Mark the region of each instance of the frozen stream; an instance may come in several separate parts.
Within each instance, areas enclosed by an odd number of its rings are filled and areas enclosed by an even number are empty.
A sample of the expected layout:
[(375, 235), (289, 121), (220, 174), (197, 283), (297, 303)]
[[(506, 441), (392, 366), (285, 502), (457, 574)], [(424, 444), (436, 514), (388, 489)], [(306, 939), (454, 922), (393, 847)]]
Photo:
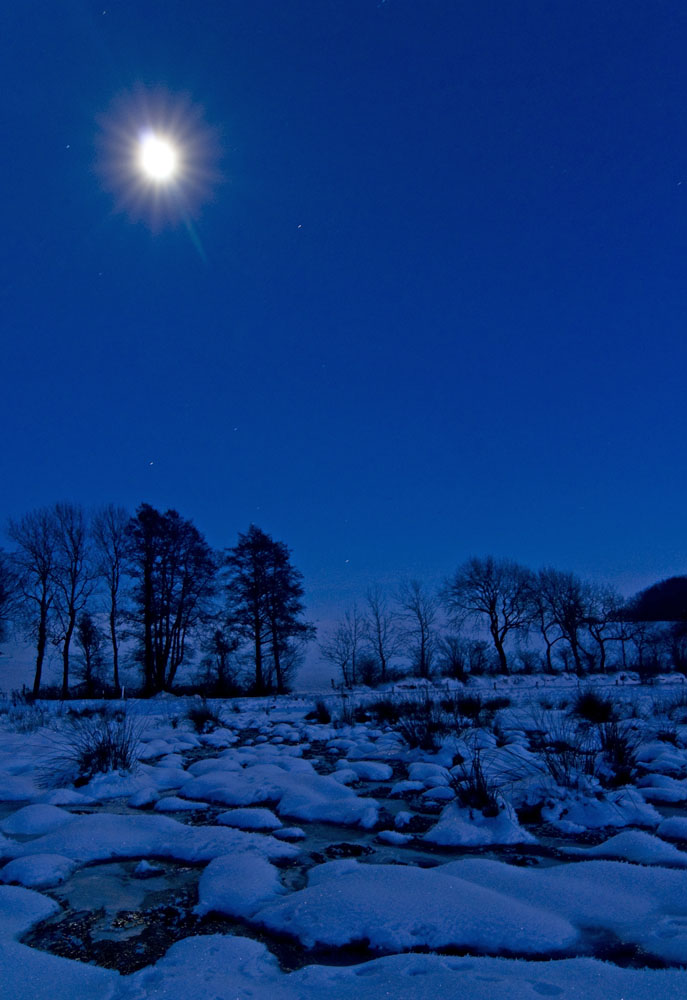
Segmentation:
[[(680, 731), (672, 744), (658, 744), (647, 725), (635, 767), (638, 789), (578, 785), (570, 790), (549, 785), (542, 800), (535, 781), (512, 783), (499, 796), (498, 807), (464, 807), (457, 802), (449, 768), (471, 752), (468, 745), (450, 740), (434, 752), (407, 749), (391, 727), (364, 723), (342, 728), (303, 722), (303, 705), (290, 705), (280, 714), (251, 709), (203, 738), (166, 719), (146, 719), (141, 765), (131, 774), (97, 775), (90, 783), (48, 792), (31, 782), (31, 741), (0, 743), (0, 801), (3, 763), (13, 801), (0, 802), (7, 882), (35, 888), (60, 907), (25, 930), (20, 940), (31, 948), (130, 975), (161, 961), (173, 945), (200, 936), (248, 939), (268, 949), (283, 972), (322, 966), (344, 968), (403, 953), (498, 956), (551, 961), (579, 957), (601, 959), (619, 969), (678, 969), (687, 965), (687, 760)], [(498, 744), (485, 726), (475, 730), (472, 753), (481, 767), (514, 750), (530, 766), (526, 727), (519, 738), (516, 716), (503, 713)], [(36, 872), (52, 865), (62, 873), (49, 884), (31, 884)], [(14, 746), (22, 746), (22, 761), (13, 765)], [(30, 794), (18, 796), (22, 780)]]

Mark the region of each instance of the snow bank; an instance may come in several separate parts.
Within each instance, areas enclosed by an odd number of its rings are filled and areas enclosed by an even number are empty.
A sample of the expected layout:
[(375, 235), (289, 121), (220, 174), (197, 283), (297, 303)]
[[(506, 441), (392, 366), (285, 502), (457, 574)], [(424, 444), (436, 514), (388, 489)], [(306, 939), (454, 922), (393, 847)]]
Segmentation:
[(244, 851), (221, 857), (210, 862), (199, 880), (199, 902), (194, 911), (202, 916), (212, 911), (231, 916), (249, 918), (263, 905), (279, 897), (284, 891), (279, 879), (278, 870), (260, 855)]
[(398, 951), (415, 947), (474, 947), (488, 952), (511, 951), (526, 954), (545, 953), (566, 948), (577, 938), (577, 932), (565, 918), (446, 873), (441, 869), (422, 869), (397, 865), (361, 865), (353, 860), (323, 864), (311, 870), (308, 888), (291, 894), (283, 901), (260, 909), (255, 916), (256, 921), (274, 930), (297, 936), (307, 948), (317, 945), (341, 946), (362, 940), (369, 941), (371, 947), (381, 950)]
[(545, 998), (603, 1000), (614, 998), (630, 1000), (679, 1000), (687, 994), (687, 972), (680, 970), (655, 971), (624, 969), (590, 959), (580, 959), (534, 963), (501, 959), (424, 955), (389, 956), (359, 965), (339, 967), (313, 965), (288, 974), (281, 973), (275, 960), (264, 945), (248, 938), (213, 936), (189, 938), (175, 944), (157, 964), (123, 981), (116, 1000), (207, 1000), (211, 998), (268, 997), (272, 1000), (374, 1000), (385, 996), (399, 1000), (434, 1000), (438, 997), (458, 997), (462, 1000), (541, 1000)]
[(154, 857), (169, 857), (192, 862), (208, 861), (236, 850), (252, 850), (268, 858), (286, 858), (296, 856), (298, 848), (270, 837), (214, 826), (188, 826), (166, 816), (148, 815), (113, 815), (104, 813), (76, 817), (68, 826), (27, 843), (13, 845), (12, 856), (19, 857), (49, 853), (63, 855), (81, 864), (117, 858)]
[(11, 835), (42, 835), (53, 831), (73, 821), (75, 817), (67, 811), (52, 805), (40, 804), (33, 804), (21, 808), (13, 813), (0, 823), (0, 830)]
[(521, 826), (512, 807), (505, 805), (496, 816), (485, 816), (478, 810), (462, 808), (453, 802), (443, 809), (439, 821), (425, 835), (423, 839), (429, 842), (447, 846), (457, 845), (470, 846), (497, 844), (535, 844), (537, 839)]
[(25, 858), (18, 858), (10, 862), (0, 869), (0, 882), (7, 883), (17, 883), (28, 888), (41, 889), (53, 887), (59, 884), (69, 877), (77, 867), (76, 862), (61, 855), (51, 854), (40, 854)]

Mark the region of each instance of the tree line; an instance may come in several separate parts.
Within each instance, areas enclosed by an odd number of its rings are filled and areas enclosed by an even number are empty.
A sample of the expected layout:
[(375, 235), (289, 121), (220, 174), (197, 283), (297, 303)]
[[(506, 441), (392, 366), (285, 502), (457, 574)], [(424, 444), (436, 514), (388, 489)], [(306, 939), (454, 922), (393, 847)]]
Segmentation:
[(614, 588), (586, 581), (575, 574), (548, 567), (536, 572), (514, 561), (491, 557), (466, 559), (438, 590), (432, 591), (415, 579), (387, 592), (374, 584), (361, 601), (351, 606), (319, 645), (323, 657), (338, 668), (343, 686), (382, 682), (409, 672), (422, 679), (438, 674), (464, 680), (469, 674), (572, 670), (578, 677), (593, 670), (630, 669), (645, 675), (676, 669), (687, 673), (687, 577), (677, 577), (661, 582), (626, 602)]
[[(75, 503), (57, 503), (9, 521), (7, 533), (13, 547), (0, 553), (0, 640), (15, 629), (35, 646), (34, 697), (40, 695), (46, 654), (50, 643), (59, 650), (61, 661), (61, 697), (69, 697), (75, 670), (80, 689), (87, 697), (107, 685), (117, 694), (121, 691), (121, 648), (132, 648), (141, 673), (141, 693), (147, 696), (173, 689), (180, 669), (200, 650), (203, 687), (219, 696), (236, 693), (240, 686), (255, 693), (286, 692), (306, 642), (314, 636), (314, 627), (304, 620), (302, 575), (292, 564), (289, 548), (252, 524), (235, 545), (220, 552), (214, 552), (196, 526), (173, 509), (162, 512), (143, 502), (132, 517), (124, 508), (110, 504), (90, 513)], [(106, 646), (110, 650), (111, 671), (108, 681), (103, 675)]]

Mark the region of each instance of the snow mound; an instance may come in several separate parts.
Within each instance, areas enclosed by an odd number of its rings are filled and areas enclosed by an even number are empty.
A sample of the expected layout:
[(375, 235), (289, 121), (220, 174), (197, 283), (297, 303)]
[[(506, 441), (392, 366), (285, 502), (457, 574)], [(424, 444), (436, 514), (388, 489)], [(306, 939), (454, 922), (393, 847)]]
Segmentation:
[(17, 883), (27, 888), (40, 889), (51, 888), (61, 883), (73, 873), (77, 866), (74, 861), (61, 855), (51, 854), (40, 854), (29, 857), (14, 859), (0, 869), (0, 882), (7, 883)]
[(201, 876), (199, 883), (199, 902), (194, 911), (201, 916), (214, 911), (230, 916), (249, 918), (263, 905), (272, 901), (283, 894), (284, 890), (279, 879), (278, 870), (260, 855), (249, 852), (239, 852), (212, 860)]
[(26, 843), (14, 845), (12, 856), (19, 857), (49, 853), (64, 855), (80, 864), (117, 858), (170, 857), (187, 861), (209, 861), (219, 856), (240, 850), (252, 850), (268, 858), (286, 858), (296, 856), (298, 848), (265, 835), (252, 834), (217, 826), (188, 826), (170, 817), (154, 815), (115, 815), (102, 813), (76, 817), (67, 827)]
[(496, 816), (485, 816), (478, 810), (462, 808), (452, 802), (443, 809), (439, 821), (425, 834), (424, 839), (429, 842), (447, 846), (459, 845), (474, 846), (497, 844), (535, 844), (537, 839), (521, 826), (513, 809), (508, 805), (504, 806)]
[(592, 848), (568, 848), (567, 853), (576, 854), (593, 857), (624, 860), (641, 864), (669, 865), (683, 867), (687, 867), (687, 853), (679, 850), (674, 846), (647, 832), (634, 830), (623, 832)]
[(566, 918), (445, 873), (440, 869), (422, 869), (397, 865), (360, 865), (355, 860), (326, 863), (311, 870), (308, 888), (293, 893), (284, 900), (260, 909), (255, 916), (256, 921), (274, 930), (296, 936), (308, 948), (318, 944), (337, 947), (364, 940), (374, 949), (396, 951), (419, 947), (475, 947), (488, 952), (508, 951), (526, 954), (545, 953), (566, 948), (576, 940), (577, 932)]
[(52, 805), (40, 804), (33, 804), (21, 808), (13, 813), (0, 823), (0, 830), (11, 835), (42, 835), (53, 831), (73, 821), (75, 817), (67, 811)]
[(282, 826), (281, 820), (270, 810), (265, 808), (239, 808), (219, 814), (216, 821), (223, 825), (244, 830), (274, 830)]

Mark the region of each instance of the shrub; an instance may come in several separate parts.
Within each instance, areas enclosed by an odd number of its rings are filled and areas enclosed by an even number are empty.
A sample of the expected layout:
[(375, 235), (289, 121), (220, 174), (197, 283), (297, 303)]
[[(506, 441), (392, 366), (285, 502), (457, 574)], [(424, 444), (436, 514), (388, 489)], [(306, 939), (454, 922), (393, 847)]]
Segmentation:
[(392, 724), (397, 722), (401, 714), (400, 702), (392, 697), (382, 697), (368, 704), (368, 711), (373, 718), (379, 723), (388, 723)]
[(612, 787), (617, 787), (628, 784), (634, 779), (637, 768), (637, 755), (641, 739), (640, 734), (628, 724), (623, 724), (616, 721), (610, 721), (600, 725), (598, 729), (599, 737), (605, 768), (600, 769), (599, 776), (605, 785)]
[(457, 801), (461, 807), (480, 811), (486, 817), (499, 815), (498, 787), (495, 781), (487, 777), (483, 767), (480, 752), (476, 751), (470, 763), (464, 763), (451, 772), (451, 785), (456, 794)]
[(62, 784), (71, 780), (77, 787), (86, 783), (97, 774), (117, 770), (130, 770), (136, 764), (139, 739), (138, 726), (128, 719), (118, 720), (94, 717), (74, 720), (71, 731), (63, 734), (63, 743), (58, 753), (50, 759), (45, 777), (48, 784)]
[(610, 722), (615, 716), (615, 710), (613, 700), (591, 689), (587, 689), (580, 692), (573, 705), (572, 711), (581, 718), (591, 723), (598, 724)]
[(222, 720), (218, 713), (211, 709), (207, 702), (203, 701), (198, 705), (194, 705), (189, 708), (187, 712), (187, 717), (198, 734), (208, 733), (223, 725)]
[(409, 747), (432, 751), (438, 749), (440, 738), (452, 730), (440, 707), (431, 698), (427, 697), (423, 700), (402, 702), (400, 706), (401, 711), (396, 726), (399, 733)]
[(331, 713), (325, 701), (321, 699), (318, 699), (315, 704), (314, 710), (305, 717), (308, 719), (314, 721), (320, 724), (327, 724), (331, 722)]

